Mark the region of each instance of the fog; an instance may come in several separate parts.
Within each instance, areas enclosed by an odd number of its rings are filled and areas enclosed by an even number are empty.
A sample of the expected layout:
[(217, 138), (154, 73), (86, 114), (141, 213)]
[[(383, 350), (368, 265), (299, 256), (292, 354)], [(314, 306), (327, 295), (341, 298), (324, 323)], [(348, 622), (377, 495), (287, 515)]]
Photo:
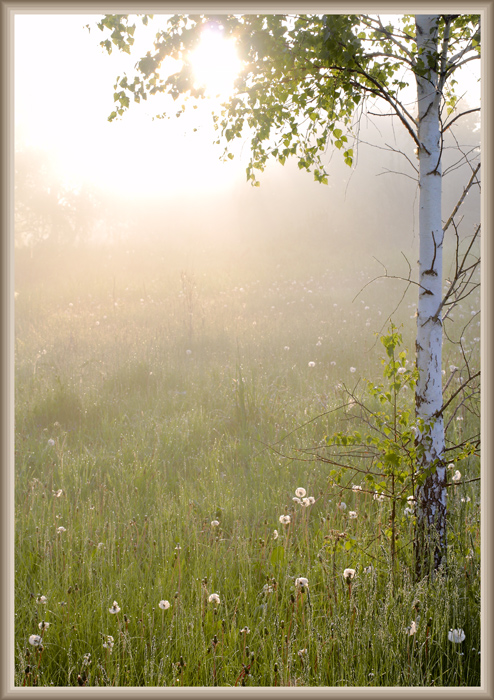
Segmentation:
[[(374, 256), (386, 264), (387, 256), (401, 250), (407, 257), (416, 255), (418, 219), (414, 145), (396, 119), (365, 115), (360, 118), (353, 168), (346, 167), (340, 153), (329, 146), (325, 158), (330, 179), (327, 187), (314, 182), (312, 174), (300, 171), (294, 161), (282, 166), (272, 162), (260, 176), (261, 186), (256, 189), (246, 182), (245, 171), (249, 154), (248, 139), (239, 140), (233, 161), (221, 162), (222, 147), (215, 145), (208, 101), (178, 119), (152, 121), (159, 104), (133, 105), (120, 122), (108, 123), (106, 119), (111, 110), (114, 78), (132, 65), (136, 58), (104, 54), (98, 45), (101, 35), (95, 27), (98, 17), (16, 16), (16, 244), (19, 250), (27, 248), (34, 257), (46, 250), (52, 255), (69, 246), (168, 244), (198, 254), (200, 250), (235, 246), (245, 254), (254, 246), (274, 256), (286, 255), (290, 245), (318, 246), (324, 255)], [(453, 169), (444, 180), (443, 215), (446, 220), (460, 197), (469, 175), (469, 166), (453, 167), (459, 157), (458, 145), (464, 153), (479, 148), (479, 129), (477, 113), (459, 120), (446, 136), (443, 167)], [(479, 193), (470, 193), (460, 233), (467, 236), (480, 217)], [(471, 81), (472, 89), (459, 104), (466, 110), (478, 89)], [(170, 101), (171, 114), (177, 111)]]

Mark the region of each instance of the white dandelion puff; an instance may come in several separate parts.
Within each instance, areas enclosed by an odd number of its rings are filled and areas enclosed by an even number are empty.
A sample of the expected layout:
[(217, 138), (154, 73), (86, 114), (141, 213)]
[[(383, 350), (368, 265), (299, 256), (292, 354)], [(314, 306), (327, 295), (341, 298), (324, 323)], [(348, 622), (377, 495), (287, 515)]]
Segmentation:
[(465, 639), (465, 634), (463, 630), (464, 629), (458, 628), (460, 629), (450, 629), (448, 633), (448, 640), (456, 644), (463, 642)]

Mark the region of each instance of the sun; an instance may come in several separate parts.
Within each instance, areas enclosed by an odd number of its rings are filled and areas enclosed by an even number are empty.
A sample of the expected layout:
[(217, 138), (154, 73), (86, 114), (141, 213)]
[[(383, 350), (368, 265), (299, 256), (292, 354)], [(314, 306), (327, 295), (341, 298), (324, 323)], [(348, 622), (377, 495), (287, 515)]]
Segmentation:
[(220, 28), (214, 27), (209, 27), (203, 30), (199, 46), (191, 55), (190, 60), (197, 85), (205, 88), (206, 94), (210, 97), (227, 97), (232, 93), (235, 79), (241, 67), (241, 62), (237, 54), (234, 40), (225, 38)]

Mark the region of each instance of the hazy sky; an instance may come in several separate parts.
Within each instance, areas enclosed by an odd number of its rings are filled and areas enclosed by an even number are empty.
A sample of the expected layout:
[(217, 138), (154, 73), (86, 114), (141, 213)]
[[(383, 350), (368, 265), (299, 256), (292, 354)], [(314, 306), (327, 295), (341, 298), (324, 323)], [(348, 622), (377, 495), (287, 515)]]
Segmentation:
[[(87, 178), (99, 185), (138, 194), (197, 187), (204, 191), (226, 186), (234, 174), (244, 173), (244, 167), (232, 162), (219, 163), (220, 149), (212, 146), (214, 132), (206, 113), (195, 110), (177, 119), (151, 121), (157, 110), (157, 101), (153, 100), (133, 106), (121, 120), (109, 124), (107, 117), (114, 108), (113, 87), (116, 76), (131, 71), (136, 61), (137, 52), (130, 57), (114, 50), (110, 57), (98, 44), (105, 37), (95, 24), (103, 15), (17, 15), (15, 21), (15, 109), (16, 137), (27, 145), (39, 147), (50, 151), (62, 169), (76, 180)], [(153, 32), (138, 26), (137, 37), (144, 34), (143, 53), (150, 49)], [(177, 110), (177, 106), (170, 98), (167, 103), (173, 115)], [(193, 133), (193, 123), (200, 127), (198, 132)], [(84, 28), (87, 23), (91, 25), (91, 32)]]
[[(204, 192), (225, 189), (233, 179), (245, 179), (245, 160), (248, 153), (248, 143), (244, 148), (241, 159), (226, 163), (218, 162), (222, 149), (212, 144), (215, 133), (208, 117), (210, 109), (202, 102), (199, 110), (190, 110), (179, 119), (151, 121), (151, 117), (158, 109), (157, 100), (151, 99), (139, 105), (133, 105), (119, 122), (107, 123), (107, 117), (113, 109), (113, 87), (116, 76), (131, 71), (137, 59), (151, 47), (156, 27), (152, 21), (147, 29), (137, 22), (135, 50), (130, 57), (114, 50), (110, 57), (98, 44), (105, 36), (95, 25), (102, 15), (45, 15), (17, 15), (15, 19), (15, 107), (16, 137), (18, 142), (48, 150), (66, 175), (77, 184), (85, 179), (118, 192), (140, 194), (199, 189)], [(472, 105), (478, 99), (479, 85), (472, 80), (467, 84), (472, 96)], [(170, 112), (175, 114), (176, 104), (169, 98)], [(474, 62), (475, 68), (468, 68), (465, 72), (471, 78), (478, 62)], [(201, 126), (195, 134), (192, 129), (193, 124)], [(84, 27), (91, 24), (91, 33)]]

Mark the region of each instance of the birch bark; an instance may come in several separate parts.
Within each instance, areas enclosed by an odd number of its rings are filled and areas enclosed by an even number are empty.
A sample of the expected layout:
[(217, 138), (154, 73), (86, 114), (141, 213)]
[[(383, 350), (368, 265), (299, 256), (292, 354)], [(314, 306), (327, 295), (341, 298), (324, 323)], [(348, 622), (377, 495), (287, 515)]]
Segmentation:
[(419, 266), (419, 291), (416, 345), (416, 363), (420, 374), (416, 389), (416, 412), (420, 428), (418, 440), (423, 449), (417, 469), (418, 474), (427, 475), (418, 490), (415, 548), (417, 574), (419, 578), (432, 568), (436, 569), (446, 558), (446, 467), (443, 461), (444, 445), (444, 427), (442, 413), (442, 320), (440, 310), (442, 295), (442, 274), (443, 234), (441, 214), (442, 187), (440, 113), (441, 92), (439, 82), (438, 15), (416, 15), (416, 34), (419, 69), (416, 76), (418, 107), (419, 171), (419, 233), (420, 243)]

